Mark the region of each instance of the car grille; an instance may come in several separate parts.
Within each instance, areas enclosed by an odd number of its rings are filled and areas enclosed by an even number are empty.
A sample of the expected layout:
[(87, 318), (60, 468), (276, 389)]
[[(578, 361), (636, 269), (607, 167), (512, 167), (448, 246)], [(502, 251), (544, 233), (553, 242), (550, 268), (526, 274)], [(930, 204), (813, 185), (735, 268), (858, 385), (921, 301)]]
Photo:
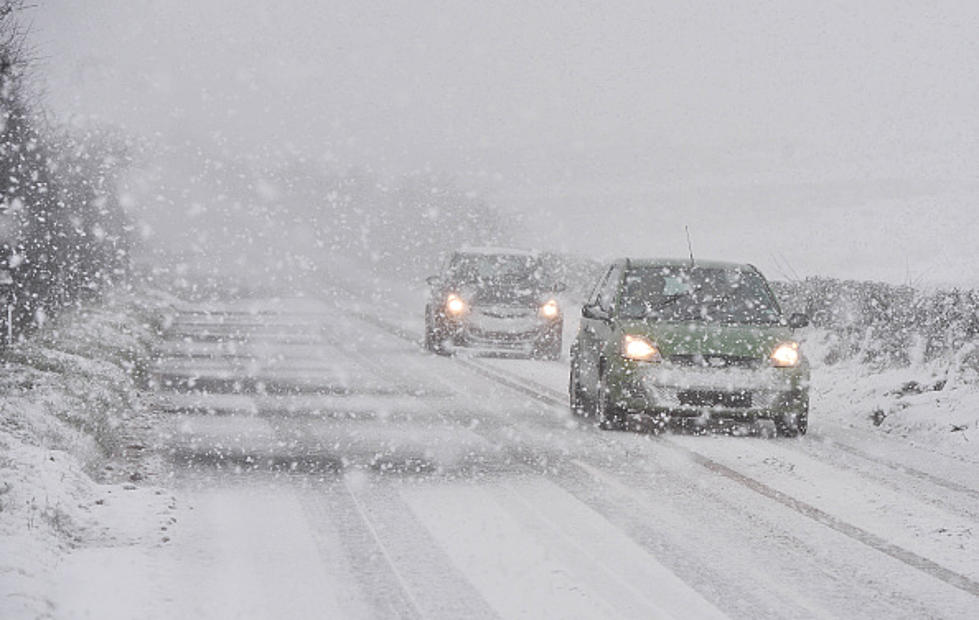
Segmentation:
[(723, 355), (699, 355), (681, 354), (668, 356), (668, 361), (678, 365), (696, 367), (723, 368), (729, 367), (748, 368), (759, 368), (762, 364), (762, 360), (756, 357), (750, 357)]
[(752, 406), (752, 392), (744, 391), (731, 392), (717, 391), (685, 390), (677, 394), (680, 404), (684, 406), (699, 407), (749, 408)]

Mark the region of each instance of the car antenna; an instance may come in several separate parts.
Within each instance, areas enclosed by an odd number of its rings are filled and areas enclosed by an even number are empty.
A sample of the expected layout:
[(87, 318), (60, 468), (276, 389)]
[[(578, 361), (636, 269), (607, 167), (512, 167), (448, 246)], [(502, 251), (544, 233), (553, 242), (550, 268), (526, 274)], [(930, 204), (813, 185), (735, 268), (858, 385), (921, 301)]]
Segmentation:
[(690, 233), (689, 228), (686, 224), (685, 227), (686, 236), (690, 258), (691, 266), (695, 266), (695, 262)]

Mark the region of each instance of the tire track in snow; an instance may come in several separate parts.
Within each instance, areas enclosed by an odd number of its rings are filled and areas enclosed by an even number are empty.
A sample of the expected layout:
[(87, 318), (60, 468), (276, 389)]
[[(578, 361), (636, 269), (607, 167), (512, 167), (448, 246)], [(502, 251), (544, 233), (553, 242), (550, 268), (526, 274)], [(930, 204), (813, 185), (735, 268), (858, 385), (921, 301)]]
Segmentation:
[[(586, 558), (613, 587), (617, 587), (636, 600), (640, 607), (655, 617), (672, 617), (721, 618), (726, 616), (641, 546), (588, 505), (549, 480), (542, 480), (545, 488), (526, 489), (518, 485), (509, 486), (504, 492), (516, 505), (518, 511), (538, 521), (561, 540), (564, 546), (569, 547)], [(639, 587), (623, 573), (631, 577), (642, 576), (643, 587)], [(601, 535), (606, 528), (604, 540), (596, 541), (595, 534)], [(606, 544), (615, 546), (611, 553), (605, 549)], [(555, 516), (554, 512), (561, 512), (560, 520)], [(601, 551), (595, 548), (596, 544), (602, 546)], [(613, 602), (620, 601), (619, 597), (614, 597)]]
[[(396, 583), (401, 604), (397, 606), (392, 606), (391, 610), (397, 612), (399, 617), (405, 617), (424, 618), (421, 608), (401, 572), (398, 568), (380, 537), (372, 521), (346, 479), (342, 477), (342, 486), (345, 491), (354, 512), (357, 516), (356, 522), (360, 523), (369, 534), (371, 541), (367, 543), (379, 551), (385, 562), (388, 572)], [(381, 595), (380, 600), (390, 600), (390, 595), (386, 593)], [(359, 537), (344, 536), (344, 541), (353, 540), (358, 540)], [(371, 600), (378, 600), (375, 596), (379, 594), (376, 590), (371, 593)]]
[[(325, 489), (306, 489), (299, 497), (319, 553), (325, 562), (334, 560), (339, 546), (349, 558), (344, 564), (364, 594), (363, 600), (347, 600), (345, 611), (350, 616), (408, 618), (451, 617), (494, 618), (495, 614), (443, 554), (433, 553), (437, 547), (425, 534), (425, 529), (413, 519), (404, 504), (388, 493), (379, 504), (370, 496), (362, 497), (363, 489), (352, 484), (341, 472)], [(292, 420), (288, 425), (253, 402), (253, 415), (279, 444), (291, 445), (298, 435), (314, 441), (319, 434), (308, 426), (309, 420)], [(353, 357), (362, 370), (387, 383), (391, 380), (369, 357), (346, 347), (335, 347), (346, 358)], [(330, 336), (325, 327), (317, 325), (316, 330), (321, 338)], [(391, 523), (396, 523), (395, 535), (389, 534)], [(395, 393), (402, 394), (405, 390), (398, 388)], [(339, 545), (329, 538), (340, 539)], [(393, 509), (398, 519), (391, 518)]]
[(859, 458), (868, 461), (879, 464), (908, 476), (969, 496), (979, 501), (979, 490), (965, 486), (954, 481), (944, 479), (933, 474), (921, 471), (897, 462), (868, 454), (860, 449), (833, 438), (832, 446)]
[[(883, 538), (831, 515), (810, 504), (797, 499), (736, 471), (702, 454), (664, 438), (663, 443), (686, 454), (694, 461), (714, 473), (734, 481), (773, 501), (777, 502), (807, 517), (926, 574), (979, 598), (979, 582), (942, 566), (922, 556), (890, 543)], [(464, 366), (483, 376), (550, 406), (566, 407), (563, 396), (559, 399), (550, 388), (520, 377), (509, 376), (505, 371), (491, 369), (472, 360), (458, 360)], [(356, 316), (397, 336), (415, 342), (419, 340), (406, 330), (366, 313), (356, 312)]]
[[(701, 453), (676, 443), (667, 438), (661, 438), (664, 444), (685, 454), (695, 462), (713, 472), (736, 482), (813, 520), (942, 581), (975, 596), (979, 597), (979, 583), (966, 576), (951, 570), (922, 556), (890, 543), (883, 538), (836, 517), (808, 503), (788, 495), (716, 461)], [(543, 395), (538, 400), (547, 404), (553, 404), (556, 397), (546, 394), (551, 390), (545, 386), (538, 386)], [(525, 385), (520, 388), (521, 393), (532, 394), (533, 390)]]
[(416, 519), (408, 506), (400, 498), (394, 481), (377, 483), (369, 482), (366, 475), (341, 476), (307, 488), (299, 497), (313, 520), (326, 516), (339, 534), (339, 546), (343, 548), (354, 578), (360, 588), (363, 599), (373, 607), (369, 617), (414, 618), (494, 618), (498, 616)]
[[(742, 582), (742, 587), (751, 587), (763, 583), (767, 584), (765, 590), (779, 592), (781, 605), (773, 608), (770, 617), (784, 617), (786, 608), (797, 608), (802, 615), (810, 615), (818, 617), (830, 617), (840, 613), (827, 611), (826, 607), (821, 607), (818, 600), (808, 602), (801, 600), (798, 592), (784, 586), (780, 580), (768, 581), (767, 567), (753, 578)], [(714, 594), (708, 598), (726, 609), (733, 599), (739, 603), (744, 603), (744, 592), (736, 589), (731, 590), (730, 576), (718, 573), (717, 580), (723, 585), (705, 584), (702, 578), (703, 566), (684, 571), (691, 583), (698, 583), (698, 590), (703, 589), (702, 595)], [(635, 532), (635, 528), (624, 527), (619, 513), (605, 514), (608, 507), (607, 502), (593, 503), (589, 498), (583, 497), (575, 479), (563, 476), (550, 476), (546, 478), (573, 496), (582, 504), (603, 515), (613, 527), (628, 532)], [(894, 605), (886, 609), (889, 615), (910, 608), (918, 608), (923, 615), (932, 612), (933, 608), (921, 606), (919, 601), (904, 598), (903, 605)], [(642, 538), (632, 537), (633, 542), (655, 558), (662, 550), (644, 543)], [(501, 440), (500, 429), (484, 429), (474, 431), (492, 441)], [(608, 446), (622, 447), (602, 433), (590, 433), (590, 437), (598, 440)], [(524, 378), (513, 377), (512, 383), (522, 394), (534, 389), (520, 383)], [(742, 608), (745, 617), (757, 617), (758, 611), (756, 605)], [(827, 578), (838, 584), (841, 576), (833, 574), (826, 574)], [(488, 370), (483, 376), (492, 379), (496, 378), (496, 370)], [(684, 560), (677, 560), (676, 553), (669, 554), (674, 564), (679, 561), (682, 566)], [(864, 579), (865, 584), (873, 586), (873, 576)], [(837, 609), (845, 609), (847, 602), (838, 603)], [(540, 475), (541, 471), (536, 471), (526, 467), (530, 473)], [(705, 556), (705, 565), (711, 565), (711, 560)], [(732, 569), (740, 575), (745, 571), (741, 569)], [(806, 579), (800, 578), (799, 583), (807, 583)], [(684, 462), (690, 463), (690, 459), (685, 458)], [(822, 570), (820, 563), (815, 568)], [(642, 527), (648, 527), (648, 520)], [(600, 464), (607, 466), (607, 462)], [(779, 527), (777, 523), (772, 527)], [(788, 531), (790, 537), (792, 532)]]
[[(722, 601), (727, 612), (745, 618), (827, 617), (881, 618), (902, 617), (937, 617), (951, 609), (970, 610), (972, 598), (959, 590), (922, 586), (921, 573), (895, 560), (883, 558), (868, 562), (857, 541), (833, 531), (785, 507), (759, 506), (748, 488), (698, 485), (695, 478), (678, 476), (671, 465), (658, 472), (647, 465), (614, 472), (605, 464), (575, 458), (569, 466), (582, 475), (568, 477), (575, 482), (568, 491), (600, 512), (644, 546), (670, 559), (678, 573), (697, 585), (713, 600)], [(740, 541), (741, 556), (728, 541)], [(677, 454), (690, 467), (700, 467)], [(854, 601), (861, 601), (859, 611), (852, 608)], [(654, 489), (648, 488), (650, 479), (655, 480)], [(663, 467), (662, 457), (654, 465)], [(689, 515), (700, 515), (700, 522)]]

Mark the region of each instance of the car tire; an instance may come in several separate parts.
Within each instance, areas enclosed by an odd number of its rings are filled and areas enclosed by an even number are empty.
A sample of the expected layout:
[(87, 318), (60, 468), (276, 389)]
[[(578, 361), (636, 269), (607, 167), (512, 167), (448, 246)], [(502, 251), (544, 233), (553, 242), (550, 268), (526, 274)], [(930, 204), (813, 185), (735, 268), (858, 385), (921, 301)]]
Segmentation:
[(535, 343), (532, 354), (535, 359), (541, 359), (551, 361), (556, 361), (561, 359), (562, 347), (562, 331), (559, 325), (557, 328), (551, 329)]
[(595, 410), (599, 428), (606, 430), (623, 430), (626, 426), (625, 412), (619, 407), (612, 402), (608, 391), (607, 382), (603, 372), (600, 381)]
[(569, 375), (569, 404), (573, 415), (587, 417), (590, 413), (588, 405), (582, 389), (580, 383), (576, 356), (572, 355), (571, 369)]
[(446, 351), (443, 343), (441, 334), (436, 325), (434, 319), (429, 312), (426, 312), (425, 330), (424, 337), (424, 348), (428, 351), (441, 355), (445, 355)]
[(807, 433), (808, 427), (808, 416), (809, 408), (808, 397), (803, 402), (803, 406), (797, 410), (787, 412), (775, 417), (773, 420), (776, 430), (776, 435), (780, 437), (796, 437), (803, 436)]
[(562, 344), (560, 338), (552, 342), (549, 342), (543, 351), (542, 355), (543, 359), (550, 361), (557, 361), (561, 359), (562, 349)]

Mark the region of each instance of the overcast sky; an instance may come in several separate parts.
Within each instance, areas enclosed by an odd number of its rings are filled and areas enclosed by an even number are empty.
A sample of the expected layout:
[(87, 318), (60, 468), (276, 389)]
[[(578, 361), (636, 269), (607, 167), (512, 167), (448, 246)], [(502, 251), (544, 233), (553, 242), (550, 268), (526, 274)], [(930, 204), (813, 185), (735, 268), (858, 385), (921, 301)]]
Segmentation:
[[(676, 227), (689, 222), (711, 254), (771, 264), (772, 244), (800, 271), (901, 279), (912, 261), (922, 271), (939, 269), (946, 280), (979, 259), (974, 248), (949, 248), (943, 229), (923, 212), (930, 208), (974, 237), (979, 142), (979, 2), (594, 2), (427, 2), (180, 0), (41, 1), (31, 15), (51, 107), (65, 119), (95, 117), (167, 141), (215, 141), (250, 150), (276, 143), (393, 173), (427, 165), (482, 182), (490, 198), (511, 209), (540, 213), (532, 241), (602, 254), (682, 252)], [(887, 234), (868, 229), (864, 242), (886, 244), (898, 235), (912, 247), (882, 256), (839, 257), (840, 245), (804, 252), (784, 238), (815, 208), (824, 226), (852, 235), (836, 244), (853, 245), (852, 219), (827, 216), (825, 210), (862, 209), (861, 226), (900, 212), (908, 223)], [(638, 224), (669, 229), (671, 243), (656, 247), (615, 231)]]

